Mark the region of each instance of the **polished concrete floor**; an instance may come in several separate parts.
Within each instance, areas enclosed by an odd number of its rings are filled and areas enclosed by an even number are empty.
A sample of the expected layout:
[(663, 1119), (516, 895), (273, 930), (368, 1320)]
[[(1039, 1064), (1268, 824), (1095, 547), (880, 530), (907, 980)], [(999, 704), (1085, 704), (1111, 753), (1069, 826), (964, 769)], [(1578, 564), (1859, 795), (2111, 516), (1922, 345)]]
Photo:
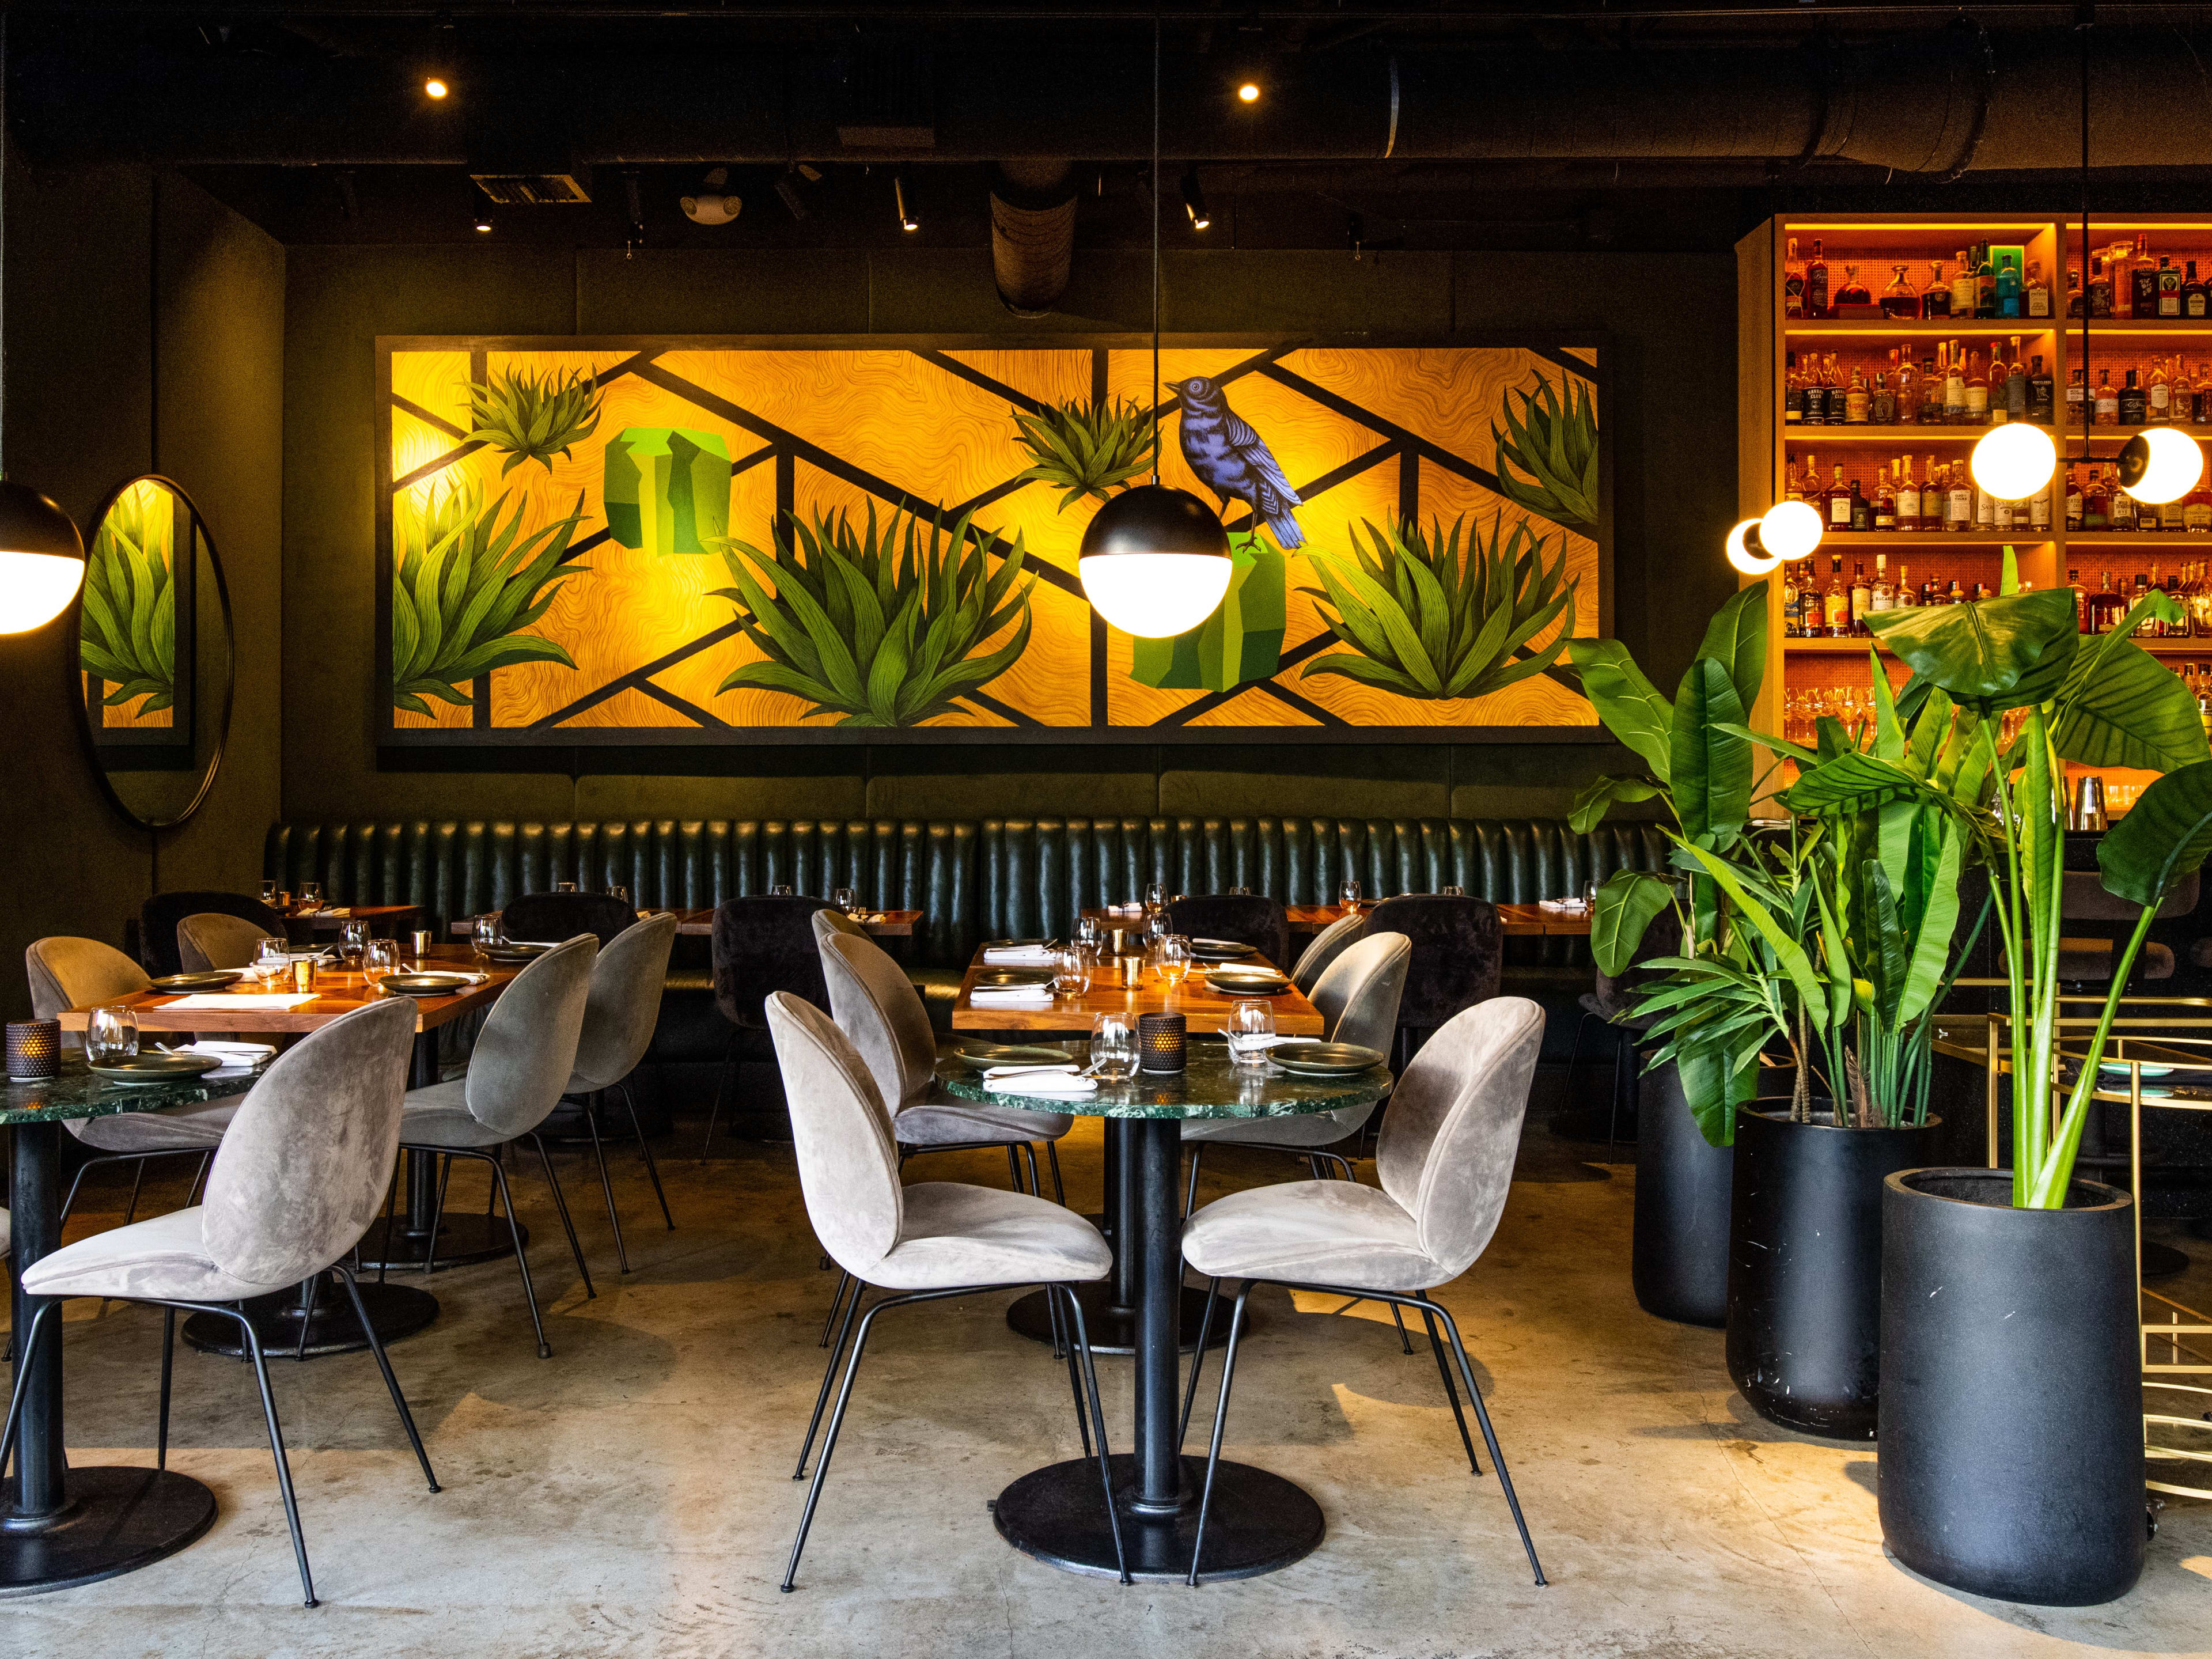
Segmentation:
[[(1377, 1659), (1548, 1655), (1653, 1659), (2203, 1652), (2212, 1649), (2212, 1504), (2170, 1504), (2141, 1588), (2115, 1606), (2076, 1611), (1984, 1604), (1920, 1580), (1882, 1555), (1873, 1449), (1818, 1443), (1761, 1424), (1729, 1390), (1717, 1334), (1664, 1324), (1638, 1311), (1626, 1284), (1633, 1168), (1552, 1135), (1534, 1113), (1504, 1223), (1486, 1257), (1441, 1296), (1462, 1321), (1552, 1584), (1534, 1588), (1495, 1480), (1468, 1477), (1430, 1356), (1404, 1356), (1385, 1313), (1271, 1292), (1240, 1365), (1229, 1449), (1304, 1485), (1327, 1514), (1320, 1551), (1279, 1575), (1193, 1589), (1080, 1579), (1030, 1561), (1000, 1542), (985, 1504), (1016, 1474), (1078, 1453), (1064, 1372), (1004, 1325), (998, 1297), (885, 1316), (793, 1595), (776, 1592), (802, 1496), (789, 1472), (824, 1358), (815, 1341), (829, 1295), (786, 1146), (738, 1145), (700, 1164), (694, 1124), (660, 1150), (678, 1227), (661, 1228), (630, 1147), (615, 1154), (635, 1272), (620, 1276), (586, 1158), (559, 1160), (599, 1287), (587, 1301), (534, 1170), (516, 1179), (555, 1358), (537, 1358), (511, 1261), (438, 1274), (442, 1319), (392, 1352), (446, 1491), (427, 1493), (366, 1355), (275, 1367), (322, 1607), (303, 1610), (248, 1370), (190, 1352), (179, 1359), (173, 1464), (216, 1489), (221, 1518), (200, 1543), (149, 1570), (83, 1589), (0, 1605), (0, 1655), (103, 1656), (1017, 1656), (1248, 1655)], [(78, 1462), (151, 1462), (160, 1316), (147, 1310), (73, 1302), (67, 1327), (69, 1435)], [(1293, 1174), (1282, 1160), (1212, 1152), (1206, 1194)], [(1077, 1206), (1096, 1204), (1099, 1139), (1081, 1121), (1062, 1158)], [(1004, 1182), (1004, 1160), (955, 1153), (927, 1161), (925, 1176)], [(1127, 1446), (1126, 1364), (1103, 1362), (1112, 1431)], [(70, 1232), (118, 1219), (112, 1188)], [(479, 1176), (460, 1174), (452, 1203), (480, 1202)]]

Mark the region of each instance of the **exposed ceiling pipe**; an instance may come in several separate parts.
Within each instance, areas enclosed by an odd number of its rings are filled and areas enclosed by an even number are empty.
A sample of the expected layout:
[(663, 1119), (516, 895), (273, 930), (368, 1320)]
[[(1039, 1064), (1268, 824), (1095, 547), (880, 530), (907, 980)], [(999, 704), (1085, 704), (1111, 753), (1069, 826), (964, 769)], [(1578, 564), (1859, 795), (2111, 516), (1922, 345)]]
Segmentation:
[(1018, 317), (1045, 315), (1065, 291), (1070, 281), (1076, 216), (1076, 198), (1070, 161), (1028, 159), (1007, 161), (994, 170), (990, 195), (994, 274), (1001, 302)]
[[(1896, 36), (1875, 46), (1542, 51), (1364, 40), (1324, 56), (1277, 58), (1263, 99), (1248, 108), (1227, 95), (1217, 60), (1188, 57), (1167, 65), (1165, 154), (1224, 161), (1844, 161), (1939, 177), (1957, 171), (2073, 169), (2079, 135), (2067, 118), (2078, 94), (2079, 56), (2070, 35), (2025, 32), (1984, 39), (1971, 27)], [(1074, 62), (1063, 49), (1018, 44), (935, 55), (927, 143), (857, 148), (841, 141), (834, 100), (815, 94), (835, 74), (831, 56), (805, 48), (503, 60), (501, 82), (568, 76), (569, 135), (577, 159), (605, 166), (878, 161), (1140, 161), (1151, 153), (1149, 110), (1115, 89), (1145, 83), (1150, 67), (1143, 53), (1106, 42)], [(179, 164), (462, 165), (468, 160), (467, 120), (428, 108), (398, 66), (367, 61), (104, 55), (88, 49), (18, 60), (9, 102), (33, 160), (160, 159)], [(2093, 91), (2099, 161), (2114, 168), (2212, 164), (2207, 71), (2172, 35), (2145, 34), (2100, 40)]]

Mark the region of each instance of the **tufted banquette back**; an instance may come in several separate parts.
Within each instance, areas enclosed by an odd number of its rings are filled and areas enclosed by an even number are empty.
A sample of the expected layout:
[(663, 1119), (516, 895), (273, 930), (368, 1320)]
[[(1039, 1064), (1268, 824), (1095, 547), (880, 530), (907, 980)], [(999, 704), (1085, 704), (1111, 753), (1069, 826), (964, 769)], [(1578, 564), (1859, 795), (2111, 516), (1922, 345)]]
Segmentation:
[[(641, 908), (703, 908), (787, 883), (802, 896), (851, 885), (868, 905), (924, 911), (916, 956), (927, 966), (964, 964), (981, 939), (1065, 932), (1079, 908), (1137, 897), (1153, 879), (1191, 895), (1244, 888), (1297, 905), (1333, 902), (1340, 880), (1356, 878), (1370, 898), (1456, 886), (1498, 902), (1568, 896), (1623, 867), (1661, 868), (1668, 845), (1656, 824), (1618, 823), (1578, 835), (1560, 819), (1163, 817), (830, 821), (635, 820), (544, 823), (478, 820), (277, 822), (267, 835), (263, 872), (294, 891), (303, 880), (320, 880), (332, 902), (419, 903), (441, 937), (448, 922), (572, 879), (588, 891), (623, 884)], [(1575, 940), (1519, 941), (1565, 962)]]

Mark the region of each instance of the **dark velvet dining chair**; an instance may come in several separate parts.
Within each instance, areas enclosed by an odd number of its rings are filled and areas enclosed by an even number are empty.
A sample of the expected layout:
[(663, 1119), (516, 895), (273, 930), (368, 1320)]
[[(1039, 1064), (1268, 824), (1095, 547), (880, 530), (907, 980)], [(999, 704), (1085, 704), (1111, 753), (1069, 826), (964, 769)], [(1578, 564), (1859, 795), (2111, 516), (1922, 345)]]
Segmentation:
[(1399, 1060), (1401, 1070), (1428, 1035), (1463, 1010), (1500, 994), (1503, 963), (1503, 932), (1497, 909), (1490, 902), (1473, 896), (1405, 895), (1380, 902), (1370, 910), (1363, 939), (1387, 933), (1404, 934), (1412, 943), (1412, 954), (1398, 1016)]
[(637, 912), (629, 901), (605, 893), (556, 892), (524, 895), (508, 902), (501, 912), (501, 929), (507, 939), (555, 944), (588, 932), (596, 936), (602, 946), (607, 945), (637, 921)]
[(830, 999), (811, 919), (817, 913), (835, 908), (818, 897), (765, 894), (726, 900), (714, 912), (711, 939), (713, 987), (716, 1009), (732, 1029), (701, 1152), (702, 1161), (707, 1158), (744, 1032), (767, 1030), (766, 999), (778, 991), (789, 992), (829, 1013)]
[(1289, 928), (1285, 907), (1279, 901), (1265, 896), (1220, 894), (1178, 897), (1166, 907), (1174, 932), (1188, 937), (1226, 939), (1255, 947), (1274, 966), (1287, 972), (1290, 966)]

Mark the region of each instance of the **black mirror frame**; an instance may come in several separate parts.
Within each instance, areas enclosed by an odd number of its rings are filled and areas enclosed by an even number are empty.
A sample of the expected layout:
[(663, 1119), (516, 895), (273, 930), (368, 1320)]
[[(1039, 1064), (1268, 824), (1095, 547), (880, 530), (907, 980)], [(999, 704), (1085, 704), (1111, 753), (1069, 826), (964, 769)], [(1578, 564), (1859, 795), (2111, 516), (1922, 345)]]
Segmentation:
[(139, 827), (155, 831), (179, 827), (190, 819), (207, 800), (225, 757), (234, 707), (236, 657), (234, 627), (222, 558), (214, 538), (196, 501), (182, 486), (167, 476), (149, 472), (129, 477), (105, 495), (90, 520), (86, 540), (88, 568), (93, 544), (107, 514), (125, 493), (143, 483), (155, 483), (169, 491), (189, 510), (194, 538), (209, 554), (224, 633), (224, 646), (220, 710), (210, 756), (198, 787), (178, 815), (155, 822), (140, 817), (122, 798), (104, 768), (85, 706), (81, 656), (76, 642), (82, 639), (82, 588), (67, 610), (72, 641), (68, 666), (71, 688), (70, 699), (85, 754), (102, 793), (123, 818)]

